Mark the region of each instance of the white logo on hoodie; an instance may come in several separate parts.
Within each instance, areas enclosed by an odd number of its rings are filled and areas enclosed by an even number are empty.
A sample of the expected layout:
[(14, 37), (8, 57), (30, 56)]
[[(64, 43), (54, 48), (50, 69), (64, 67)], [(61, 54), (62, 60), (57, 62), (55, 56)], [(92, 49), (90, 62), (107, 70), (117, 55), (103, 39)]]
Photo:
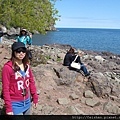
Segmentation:
[[(24, 81), (22, 80), (17, 81), (17, 86), (18, 90), (23, 89), (24, 89), (24, 83), (28, 88), (29, 84), (29, 79), (28, 79)], [(22, 78), (23, 80), (22, 75), (21, 73), (17, 71), (16, 73), (15, 71), (15, 79), (18, 80), (18, 78)], [(24, 76), (29, 77), (29, 73), (30, 72), (26, 71), (26, 75)]]

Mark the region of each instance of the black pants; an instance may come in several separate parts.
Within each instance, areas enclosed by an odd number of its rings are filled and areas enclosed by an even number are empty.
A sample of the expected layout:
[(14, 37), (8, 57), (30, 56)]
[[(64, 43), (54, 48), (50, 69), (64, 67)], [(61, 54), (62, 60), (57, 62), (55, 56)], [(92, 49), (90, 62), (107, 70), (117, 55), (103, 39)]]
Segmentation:
[(29, 59), (32, 60), (32, 54), (30, 50), (27, 50), (27, 54)]

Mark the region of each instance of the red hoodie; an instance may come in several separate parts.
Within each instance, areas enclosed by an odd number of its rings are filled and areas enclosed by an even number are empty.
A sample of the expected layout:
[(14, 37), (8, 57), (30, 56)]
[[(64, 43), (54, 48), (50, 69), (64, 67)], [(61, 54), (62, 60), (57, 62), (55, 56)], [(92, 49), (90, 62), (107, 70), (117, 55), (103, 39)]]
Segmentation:
[[(34, 82), (34, 77), (30, 68), (29, 69), (29, 65), (26, 66), (28, 66), (27, 68), (25, 77), (22, 77), (21, 73), (17, 71), (16, 73), (13, 68), (12, 61), (8, 61), (4, 66), (2, 70), (2, 88), (4, 101), (5, 103), (6, 113), (11, 112), (12, 112), (12, 106), (11, 102), (15, 102), (25, 100), (31, 96), (33, 100), (33, 103), (37, 103), (38, 101), (38, 96), (36, 91), (35, 80)], [(25, 88), (26, 88), (27, 93), (25, 97), (23, 97), (22, 93), (22, 89)]]

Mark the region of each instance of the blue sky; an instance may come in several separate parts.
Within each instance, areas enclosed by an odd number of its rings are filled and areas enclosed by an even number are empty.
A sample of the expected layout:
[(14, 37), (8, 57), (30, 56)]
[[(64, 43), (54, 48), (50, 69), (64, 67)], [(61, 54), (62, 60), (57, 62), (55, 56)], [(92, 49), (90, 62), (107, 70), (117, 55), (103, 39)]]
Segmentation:
[(59, 11), (59, 15), (61, 15), (60, 20), (61, 21), (57, 21), (55, 27), (60, 28), (105, 28), (120, 29), (120, 0), (60, 0), (62, 1), (58, 0), (57, 1), (55, 5), (55, 8)]

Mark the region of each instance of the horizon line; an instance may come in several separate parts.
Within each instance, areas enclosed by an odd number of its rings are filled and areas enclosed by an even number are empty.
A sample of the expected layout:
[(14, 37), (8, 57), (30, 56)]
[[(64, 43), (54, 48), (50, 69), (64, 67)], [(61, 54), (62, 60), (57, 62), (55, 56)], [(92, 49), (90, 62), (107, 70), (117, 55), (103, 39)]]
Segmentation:
[(80, 28), (76, 27), (54, 27), (57, 28), (69, 28), (82, 29), (115, 29), (120, 30), (120, 28), (90, 28), (88, 27), (89, 28), (84, 27), (86, 28), (82, 27), (81, 28), (79, 27)]

